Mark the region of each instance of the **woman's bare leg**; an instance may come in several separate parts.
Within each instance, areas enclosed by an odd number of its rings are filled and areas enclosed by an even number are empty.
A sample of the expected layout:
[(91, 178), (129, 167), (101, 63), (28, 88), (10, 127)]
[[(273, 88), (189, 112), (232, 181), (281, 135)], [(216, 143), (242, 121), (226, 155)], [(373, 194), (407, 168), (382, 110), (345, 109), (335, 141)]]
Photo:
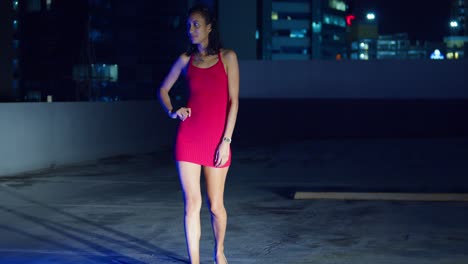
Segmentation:
[(224, 190), (227, 173), (229, 168), (224, 168), (204, 167), (204, 173), (206, 181), (207, 191), (208, 197), (209, 207), (211, 214), (211, 218), (212, 226), (215, 238), (215, 251), (214, 251), (216, 262), (217, 264), (226, 263), (224, 255), (224, 241), (226, 232), (227, 220), (227, 214), (224, 205)]
[(200, 180), (201, 166), (193, 163), (181, 161), (177, 163), (181, 185), (183, 190), (185, 206), (185, 215), (184, 219), (187, 248), (191, 264), (199, 264), (200, 260), (199, 247), (201, 234), (200, 215), (200, 211), (202, 203), (200, 185)]

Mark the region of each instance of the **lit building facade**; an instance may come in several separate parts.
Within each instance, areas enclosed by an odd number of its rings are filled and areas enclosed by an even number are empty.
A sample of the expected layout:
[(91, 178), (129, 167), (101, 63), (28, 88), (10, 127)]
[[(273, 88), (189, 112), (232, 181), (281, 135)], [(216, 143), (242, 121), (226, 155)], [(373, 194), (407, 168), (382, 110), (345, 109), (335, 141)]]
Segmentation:
[(307, 0), (285, 1), (261, 0), (257, 14), (259, 23), (257, 35), (259, 41), (258, 58), (265, 60), (299, 60), (322, 59), (337, 59), (346, 58), (347, 54), (346, 23), (345, 19), (348, 8), (347, 2), (343, 0)]
[(348, 37), (350, 45), (349, 54), (349, 58), (353, 60), (386, 60), (391, 59), (395, 60), (418, 59), (418, 60), (436, 58), (439, 59), (444, 58), (442, 53), (445, 49), (443, 43), (431, 43), (427, 41), (418, 41), (411, 43), (408, 33), (385, 34), (385, 35), (379, 34), (377, 19), (373, 13), (361, 14), (357, 17), (353, 16), (354, 18), (350, 24)]
[(361, 14), (358, 16), (353, 16), (353, 20), (349, 22), (348, 39), (350, 44), (349, 51), (349, 58), (353, 60), (372, 60), (377, 58), (377, 41), (379, 37), (378, 30), (378, 25), (377, 20), (374, 15), (370, 14), (368, 19), (367, 14)]
[(410, 45), (410, 41), (407, 33), (400, 33), (402, 34), (384, 35), (380, 35), (377, 40), (377, 46), (376, 59), (408, 59), (408, 52)]
[(468, 0), (452, 0), (451, 17), (449, 22), (450, 30), (450, 35), (444, 38), (444, 41), (446, 45), (446, 55), (447, 59), (464, 59), (467, 57), (468, 47), (468, 20), (466, 19), (466, 15)]
[(408, 59), (410, 60), (415, 59), (419, 60), (430, 59), (433, 52), (440, 52), (441, 54), (437, 56), (437, 59), (441, 59), (443, 55), (442, 52), (444, 50), (443, 43), (432, 43), (427, 41), (423, 42), (417, 41), (415, 43), (411, 43), (407, 33), (396, 33), (398, 34), (378, 35), (377, 38), (364, 38), (351, 42), (351, 53), (350, 58), (353, 60), (404, 60)]

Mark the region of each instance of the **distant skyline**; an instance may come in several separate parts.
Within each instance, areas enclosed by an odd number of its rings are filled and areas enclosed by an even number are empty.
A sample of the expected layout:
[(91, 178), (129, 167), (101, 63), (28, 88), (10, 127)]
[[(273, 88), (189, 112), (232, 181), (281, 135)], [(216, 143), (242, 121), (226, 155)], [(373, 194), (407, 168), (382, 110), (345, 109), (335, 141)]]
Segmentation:
[(351, 0), (350, 7), (353, 14), (357, 16), (364, 14), (369, 11), (374, 12), (378, 20), (379, 30), (379, 34), (408, 33), (411, 41), (443, 41), (443, 37), (449, 33), (449, 25), (451, 0), (434, 0), (429, 2), (424, 0)]

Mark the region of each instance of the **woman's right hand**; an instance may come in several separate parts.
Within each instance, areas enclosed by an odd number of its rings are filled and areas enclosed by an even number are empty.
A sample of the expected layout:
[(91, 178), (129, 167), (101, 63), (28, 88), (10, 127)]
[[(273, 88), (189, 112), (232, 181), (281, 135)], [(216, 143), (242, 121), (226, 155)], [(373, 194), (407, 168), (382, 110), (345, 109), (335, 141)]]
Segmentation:
[(171, 111), (170, 117), (174, 119), (179, 119), (182, 121), (183, 121), (187, 118), (191, 116), (191, 108), (182, 107), (174, 111)]

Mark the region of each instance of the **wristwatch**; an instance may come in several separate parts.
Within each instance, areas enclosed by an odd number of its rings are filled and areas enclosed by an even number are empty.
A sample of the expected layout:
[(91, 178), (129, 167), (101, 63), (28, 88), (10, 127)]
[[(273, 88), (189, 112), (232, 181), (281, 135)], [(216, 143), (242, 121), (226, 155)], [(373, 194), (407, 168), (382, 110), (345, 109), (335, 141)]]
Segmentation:
[(231, 141), (231, 138), (225, 137), (224, 136), (223, 141), (227, 143), (231, 143), (232, 139)]

